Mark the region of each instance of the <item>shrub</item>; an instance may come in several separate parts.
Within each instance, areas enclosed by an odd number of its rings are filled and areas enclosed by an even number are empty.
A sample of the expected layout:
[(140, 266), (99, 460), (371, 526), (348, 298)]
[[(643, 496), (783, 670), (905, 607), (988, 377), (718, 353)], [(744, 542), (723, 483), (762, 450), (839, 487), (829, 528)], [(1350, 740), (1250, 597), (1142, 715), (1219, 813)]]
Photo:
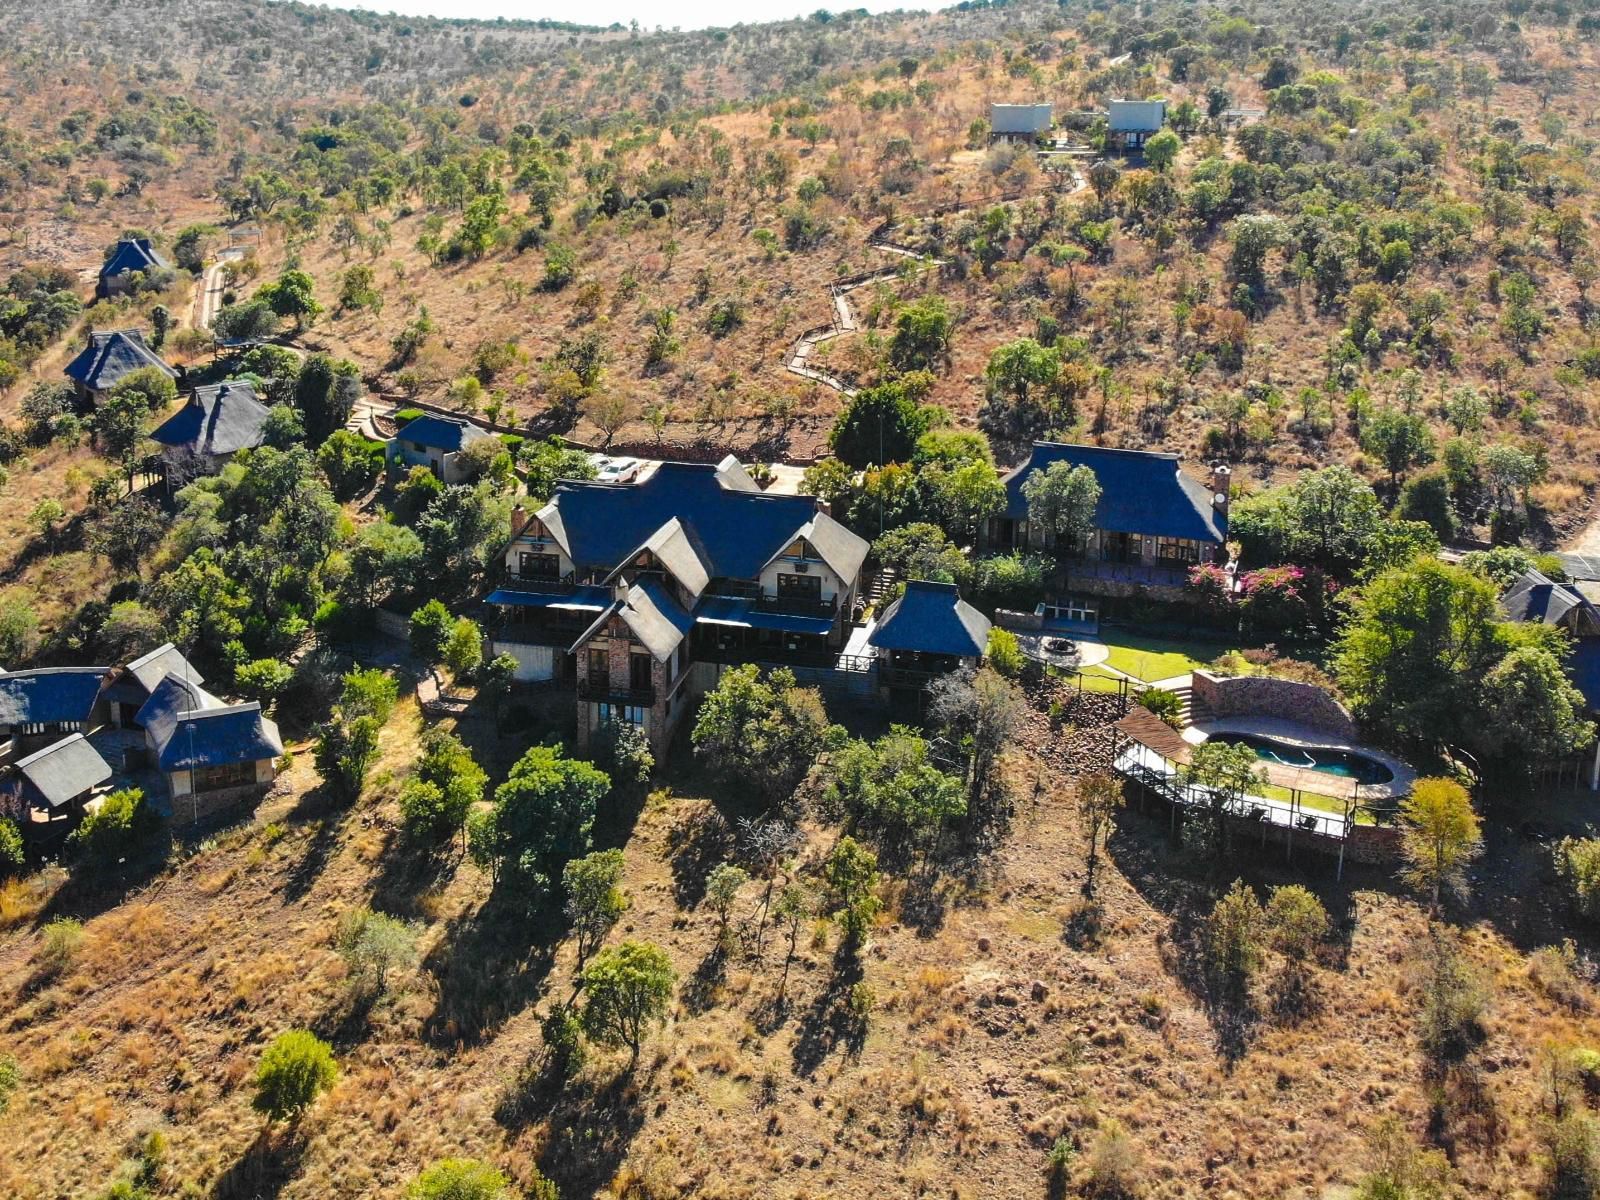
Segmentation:
[(1589, 987), (1583, 976), (1582, 967), (1573, 940), (1567, 939), (1559, 946), (1549, 946), (1538, 949), (1530, 955), (1528, 968), (1530, 980), (1547, 996), (1556, 1002), (1576, 1011), (1586, 1009), (1589, 1004)]
[(21, 872), (26, 863), (25, 849), (20, 830), (15, 822), (6, 818), (0, 818), (0, 878)]
[(1178, 728), (1182, 704), (1180, 698), (1174, 691), (1153, 687), (1149, 687), (1139, 697), (1142, 706), (1174, 728)]
[(1088, 1178), (1085, 1190), (1091, 1196), (1111, 1198), (1129, 1196), (1136, 1192), (1140, 1165), (1140, 1157), (1137, 1148), (1119, 1122), (1108, 1120), (1102, 1123), (1099, 1133), (1087, 1157)]
[(1552, 1121), (1544, 1129), (1546, 1152), (1546, 1195), (1559, 1198), (1585, 1198), (1594, 1196), (1600, 1189), (1600, 1132), (1593, 1117), (1584, 1112), (1572, 1112), (1563, 1117)]
[(296, 1121), (321, 1093), (331, 1088), (338, 1077), (338, 1069), (330, 1046), (307, 1030), (295, 1029), (281, 1034), (272, 1041), (263, 1053), (255, 1077), (255, 1094), (251, 1106), (272, 1122), (283, 1120)]
[(125, 857), (148, 830), (154, 819), (147, 807), (142, 789), (122, 789), (105, 797), (98, 808), (86, 814), (83, 820), (68, 838), (68, 845), (88, 862), (103, 864)]
[(417, 959), (416, 930), (403, 920), (362, 907), (346, 912), (341, 920), (336, 940), (336, 946), (348, 969), (353, 986), (358, 990), (381, 994), (386, 990), (390, 971), (410, 965)]
[(595, 734), (592, 744), (594, 762), (618, 784), (641, 783), (647, 780), (656, 766), (648, 738), (642, 727), (629, 722), (614, 719), (606, 722)]
[(1237, 879), (1228, 892), (1218, 901), (1205, 921), (1203, 940), (1208, 974), (1224, 991), (1241, 992), (1247, 989), (1251, 978), (1261, 965), (1265, 915), (1253, 891)]
[(42, 977), (53, 977), (61, 974), (69, 968), (81, 948), (84, 938), (82, 923), (72, 918), (58, 917), (49, 921), (43, 928), (40, 947), (33, 958)]
[(586, 1058), (586, 1049), (581, 1022), (573, 1009), (567, 1005), (557, 1003), (542, 1020), (541, 1029), (548, 1069), (558, 1079), (571, 1079), (582, 1069)]
[(17, 1061), (14, 1057), (8, 1054), (0, 1054), (0, 1115), (4, 1114), (9, 1107), (12, 1098), (20, 1084), (20, 1072)]
[(1009, 630), (993, 625), (989, 632), (987, 654), (991, 666), (1003, 675), (1014, 678), (1022, 672), (1024, 661), (1016, 635)]
[(1590, 920), (1600, 919), (1600, 838), (1579, 838), (1567, 837), (1557, 843), (1553, 851), (1555, 869), (1574, 914)]
[(500, 1171), (477, 1159), (443, 1159), (424, 1170), (405, 1190), (406, 1200), (498, 1200), (509, 1195), (507, 1179)]

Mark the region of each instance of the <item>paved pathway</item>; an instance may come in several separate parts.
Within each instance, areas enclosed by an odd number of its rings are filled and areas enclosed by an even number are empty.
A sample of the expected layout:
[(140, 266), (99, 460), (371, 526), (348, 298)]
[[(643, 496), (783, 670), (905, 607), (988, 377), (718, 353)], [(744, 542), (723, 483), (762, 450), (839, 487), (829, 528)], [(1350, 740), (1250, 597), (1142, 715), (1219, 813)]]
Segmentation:
[[(857, 390), (839, 378), (810, 364), (817, 347), (827, 342), (858, 331), (859, 324), (848, 301), (850, 292), (901, 277), (902, 265), (859, 278), (838, 281), (828, 286), (832, 303), (829, 324), (809, 330), (802, 334), (785, 360), (785, 370), (817, 382), (847, 397), (855, 396)], [(912, 261), (919, 272), (943, 267), (945, 261), (893, 242), (884, 237), (868, 242), (869, 248)], [(1083, 176), (1074, 170), (1072, 184), (1063, 195), (1073, 195), (1087, 186)], [(990, 206), (993, 202), (985, 199), (949, 212), (948, 216)]]
[(197, 290), (195, 306), (195, 329), (210, 329), (220, 305), (226, 289), (224, 271), (226, 263), (240, 259), (245, 254), (242, 247), (232, 246), (219, 251), (215, 261), (204, 272)]

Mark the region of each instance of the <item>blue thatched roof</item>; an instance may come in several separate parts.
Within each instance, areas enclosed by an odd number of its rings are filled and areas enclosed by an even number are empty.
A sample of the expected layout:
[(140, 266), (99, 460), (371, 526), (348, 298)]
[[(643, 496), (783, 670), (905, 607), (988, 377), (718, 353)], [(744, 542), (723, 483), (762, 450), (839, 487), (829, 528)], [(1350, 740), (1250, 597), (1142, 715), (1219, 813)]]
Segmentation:
[(1067, 443), (1035, 442), (1030, 459), (1006, 476), (1007, 516), (1021, 521), (1027, 518), (1027, 505), (1022, 487), (1032, 473), (1062, 461), (1092, 469), (1102, 491), (1095, 515), (1095, 526), (1103, 531), (1169, 537), (1220, 544), (1226, 541), (1227, 518), (1214, 504), (1209, 488), (1183, 474), (1176, 454), (1109, 448)]
[(973, 606), (961, 599), (957, 585), (921, 580), (907, 582), (904, 593), (886, 608), (868, 638), (869, 644), (881, 649), (967, 657), (980, 657), (986, 652), (991, 622)]

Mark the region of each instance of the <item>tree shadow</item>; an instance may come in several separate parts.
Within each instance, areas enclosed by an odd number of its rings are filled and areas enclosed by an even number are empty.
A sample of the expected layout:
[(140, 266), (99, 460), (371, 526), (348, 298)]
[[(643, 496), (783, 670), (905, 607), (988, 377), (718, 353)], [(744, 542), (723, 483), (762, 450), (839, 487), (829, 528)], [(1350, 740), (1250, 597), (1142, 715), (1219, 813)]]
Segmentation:
[(421, 846), (407, 838), (402, 830), (393, 830), (388, 834), (384, 848), (379, 858), (380, 867), (373, 880), (370, 904), (374, 910), (411, 920), (423, 917), (422, 898), (436, 887), (445, 882), (460, 864), (463, 855), (461, 838), (458, 834), (447, 846)]
[(526, 904), (497, 892), (478, 911), (450, 920), (443, 936), (422, 962), (422, 968), (434, 977), (438, 991), (436, 1008), (424, 1023), (422, 1036), (430, 1045), (443, 1048), (478, 1043), (535, 999), (554, 961), (554, 948), (565, 930), (559, 915), (544, 909), (528, 912)]
[(550, 1133), (537, 1164), (542, 1173), (557, 1185), (562, 1195), (592, 1195), (612, 1179), (644, 1121), (645, 1112), (641, 1102), (647, 1080), (640, 1082), (635, 1073), (625, 1070), (607, 1080), (590, 1082), (584, 1076), (568, 1084), (549, 1111)]
[(698, 1016), (714, 1007), (716, 994), (726, 979), (727, 956), (722, 947), (717, 946), (704, 956), (694, 971), (684, 980), (679, 993), (680, 1002), (688, 1014)]
[(305, 796), (290, 815), (290, 819), (310, 825), (310, 834), (301, 857), (284, 875), (283, 897), (285, 903), (295, 903), (308, 894), (326, 867), (338, 842), (338, 817), (331, 802), (320, 796), (313, 800), (313, 794), (323, 792), (320, 787)]
[(175, 842), (169, 826), (164, 824), (149, 835), (125, 861), (115, 864), (103, 864), (87, 861), (74, 863), (65, 882), (52, 893), (48, 901), (33, 919), (33, 926), (38, 929), (57, 917), (86, 921), (124, 903), (149, 888), (169, 864)]
[(827, 984), (801, 1018), (792, 1050), (792, 1061), (795, 1074), (808, 1079), (837, 1048), (849, 1054), (858, 1054), (865, 1040), (866, 1022), (849, 1007), (850, 993), (855, 984), (862, 980), (864, 972), (857, 951), (842, 943), (835, 953), (832, 972)]
[(243, 1153), (216, 1181), (211, 1192), (212, 1200), (275, 1200), (298, 1172), (309, 1142), (298, 1129), (288, 1129), (278, 1137), (270, 1127), (263, 1127)]
[(669, 836), (670, 867), (674, 883), (674, 899), (680, 908), (693, 908), (703, 899), (707, 876), (714, 867), (731, 858), (736, 845), (733, 829), (720, 811), (708, 805), (699, 807), (674, 826)]

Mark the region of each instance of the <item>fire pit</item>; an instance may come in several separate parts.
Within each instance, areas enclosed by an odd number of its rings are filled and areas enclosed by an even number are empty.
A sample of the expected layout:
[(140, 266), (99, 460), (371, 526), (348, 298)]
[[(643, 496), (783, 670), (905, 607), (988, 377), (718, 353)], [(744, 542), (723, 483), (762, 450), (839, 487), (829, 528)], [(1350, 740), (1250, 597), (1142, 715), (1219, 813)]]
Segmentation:
[(1082, 655), (1080, 646), (1073, 639), (1054, 636), (1021, 639), (1021, 648), (1026, 655), (1038, 662), (1064, 669), (1077, 668), (1081, 662)]

